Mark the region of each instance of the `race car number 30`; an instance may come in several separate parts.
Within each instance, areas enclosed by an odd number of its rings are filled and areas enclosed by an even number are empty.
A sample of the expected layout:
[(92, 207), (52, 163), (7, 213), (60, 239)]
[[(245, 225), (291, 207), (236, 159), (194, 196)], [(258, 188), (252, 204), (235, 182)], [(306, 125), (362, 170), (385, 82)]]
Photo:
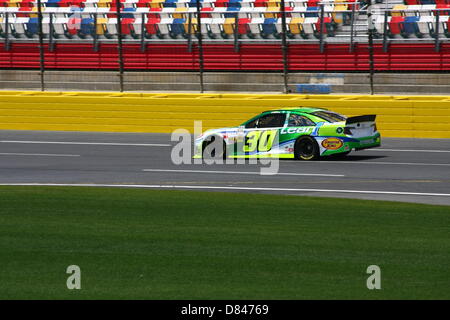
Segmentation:
[(268, 130), (266, 131), (252, 131), (247, 134), (245, 138), (245, 142), (244, 149), (245, 152), (252, 152), (257, 150), (261, 152), (266, 152), (271, 150), (277, 131), (275, 130)]

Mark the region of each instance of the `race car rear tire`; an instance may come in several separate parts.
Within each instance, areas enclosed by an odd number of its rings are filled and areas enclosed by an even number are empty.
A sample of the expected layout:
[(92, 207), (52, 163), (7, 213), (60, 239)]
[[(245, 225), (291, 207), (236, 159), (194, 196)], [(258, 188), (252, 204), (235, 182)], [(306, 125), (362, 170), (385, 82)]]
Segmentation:
[[(212, 158), (216, 157), (219, 159), (226, 159), (226, 145), (222, 138), (216, 136), (212, 136), (210, 141), (204, 141), (202, 147), (202, 154), (203, 158)], [(207, 146), (215, 141), (215, 139), (219, 139), (222, 141), (222, 145), (221, 154), (220, 154), (216, 156), (215, 153), (215, 152), (217, 150), (213, 149), (210, 154), (205, 154), (205, 150)]]
[(294, 158), (298, 160), (315, 160), (319, 158), (319, 147), (315, 139), (309, 136), (303, 136), (305, 137), (300, 137), (296, 142), (294, 148)]

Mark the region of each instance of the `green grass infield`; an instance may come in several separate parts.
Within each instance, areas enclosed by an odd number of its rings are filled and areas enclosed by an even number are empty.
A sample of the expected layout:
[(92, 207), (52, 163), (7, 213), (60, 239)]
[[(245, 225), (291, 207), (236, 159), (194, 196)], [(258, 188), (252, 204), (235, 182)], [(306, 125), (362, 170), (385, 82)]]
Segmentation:
[[(0, 187), (0, 298), (5, 299), (450, 299), (450, 207), (390, 202), (257, 194), (105, 188), (57, 187), (12, 187)], [(81, 290), (69, 290), (66, 285), (68, 265), (78, 265), (81, 270)], [(369, 265), (378, 265), (381, 270), (381, 290), (369, 290), (366, 285)]]

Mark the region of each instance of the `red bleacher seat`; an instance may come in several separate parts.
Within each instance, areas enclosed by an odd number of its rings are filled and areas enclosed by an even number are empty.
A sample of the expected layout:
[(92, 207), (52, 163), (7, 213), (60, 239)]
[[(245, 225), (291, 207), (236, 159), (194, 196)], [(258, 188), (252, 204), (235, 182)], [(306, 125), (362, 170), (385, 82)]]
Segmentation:
[(216, 0), (215, 5), (215, 7), (227, 7), (228, 5), (229, 0)]
[(267, 7), (267, 4), (268, 0), (255, 0), (254, 5), (256, 7)]
[(421, 0), (405, 0), (405, 4), (408, 5), (419, 5), (421, 4), (420, 1)]
[(401, 32), (401, 24), (404, 22), (405, 18), (406, 17), (401, 17), (395, 16), (397, 17), (392, 17), (390, 22), (389, 23), (389, 29), (392, 34), (400, 34)]
[(310, 7), (318, 7), (318, 2), (319, 4), (320, 0), (308, 0), (307, 6)]
[(136, 5), (138, 5), (136, 6), (141, 8), (145, 7), (150, 7), (150, 5), (152, 1), (153, 0), (139, 0)]
[(162, 19), (156, 18), (150, 18), (145, 25), (147, 33), (152, 35), (157, 34), (158, 30), (157, 25), (161, 20)]
[(209, 13), (214, 11), (214, 8), (212, 7), (203, 7), (205, 8), (201, 8), (201, 15), (200, 13), (201, 18), (211, 18), (213, 14)]

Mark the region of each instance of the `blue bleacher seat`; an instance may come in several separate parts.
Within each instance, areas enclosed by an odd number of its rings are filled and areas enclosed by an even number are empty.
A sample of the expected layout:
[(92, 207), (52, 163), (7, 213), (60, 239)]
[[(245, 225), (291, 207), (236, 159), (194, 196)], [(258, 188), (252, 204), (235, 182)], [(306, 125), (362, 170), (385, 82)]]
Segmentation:
[(166, 8), (167, 8), (171, 7), (176, 8), (176, 4), (177, 0), (165, 0), (164, 4), (163, 2), (163, 7)]
[(240, 8), (241, 8), (241, 1), (243, 0), (229, 0), (228, 7), (229, 8), (235, 7)]
[(31, 36), (38, 34), (38, 18), (30, 18), (27, 24), (26, 29), (27, 34), (25, 34), (29, 37), (33, 37)]
[(172, 25), (171, 24), (170, 36), (173, 38), (178, 37), (176, 36), (180, 35), (184, 34), (184, 24), (186, 21), (186, 19), (176, 18), (175, 20), (174, 18)]
[(419, 29), (417, 23), (420, 19), (420, 17), (416, 16), (407, 16), (409, 17), (405, 17), (405, 19), (403, 23), (403, 33), (408, 35), (413, 34), (415, 34), (419, 32)]
[(262, 33), (267, 36), (273, 34), (275, 34), (277, 30), (276, 29), (275, 22), (276, 24), (277, 20), (276, 18), (266, 18), (262, 26)]
[(48, 0), (46, 6), (47, 7), (59, 7), (59, 2), (62, 0)]
[(305, 12), (305, 17), (318, 17), (319, 15), (319, 10), (318, 12), (319, 8), (317, 7), (308, 7), (307, 10), (306, 14)]
[(135, 18), (134, 15), (135, 11), (136, 13), (136, 8), (128, 7), (130, 8), (125, 8), (123, 9), (123, 13), (121, 15), (122, 18), (128, 18), (132, 19)]
[[(196, 7), (197, 0), (190, 0), (189, 5), (189, 7)], [(201, 4), (203, 1), (203, 0), (199, 0)], [(201, 6), (202, 8), (202, 3)]]
[(83, 35), (93, 35), (94, 33), (94, 19), (90, 18), (85, 18), (81, 20), (80, 33)]
[(224, 14), (224, 17), (227, 18), (234, 18), (240, 10), (240, 7), (228, 7), (227, 9), (227, 13)]

